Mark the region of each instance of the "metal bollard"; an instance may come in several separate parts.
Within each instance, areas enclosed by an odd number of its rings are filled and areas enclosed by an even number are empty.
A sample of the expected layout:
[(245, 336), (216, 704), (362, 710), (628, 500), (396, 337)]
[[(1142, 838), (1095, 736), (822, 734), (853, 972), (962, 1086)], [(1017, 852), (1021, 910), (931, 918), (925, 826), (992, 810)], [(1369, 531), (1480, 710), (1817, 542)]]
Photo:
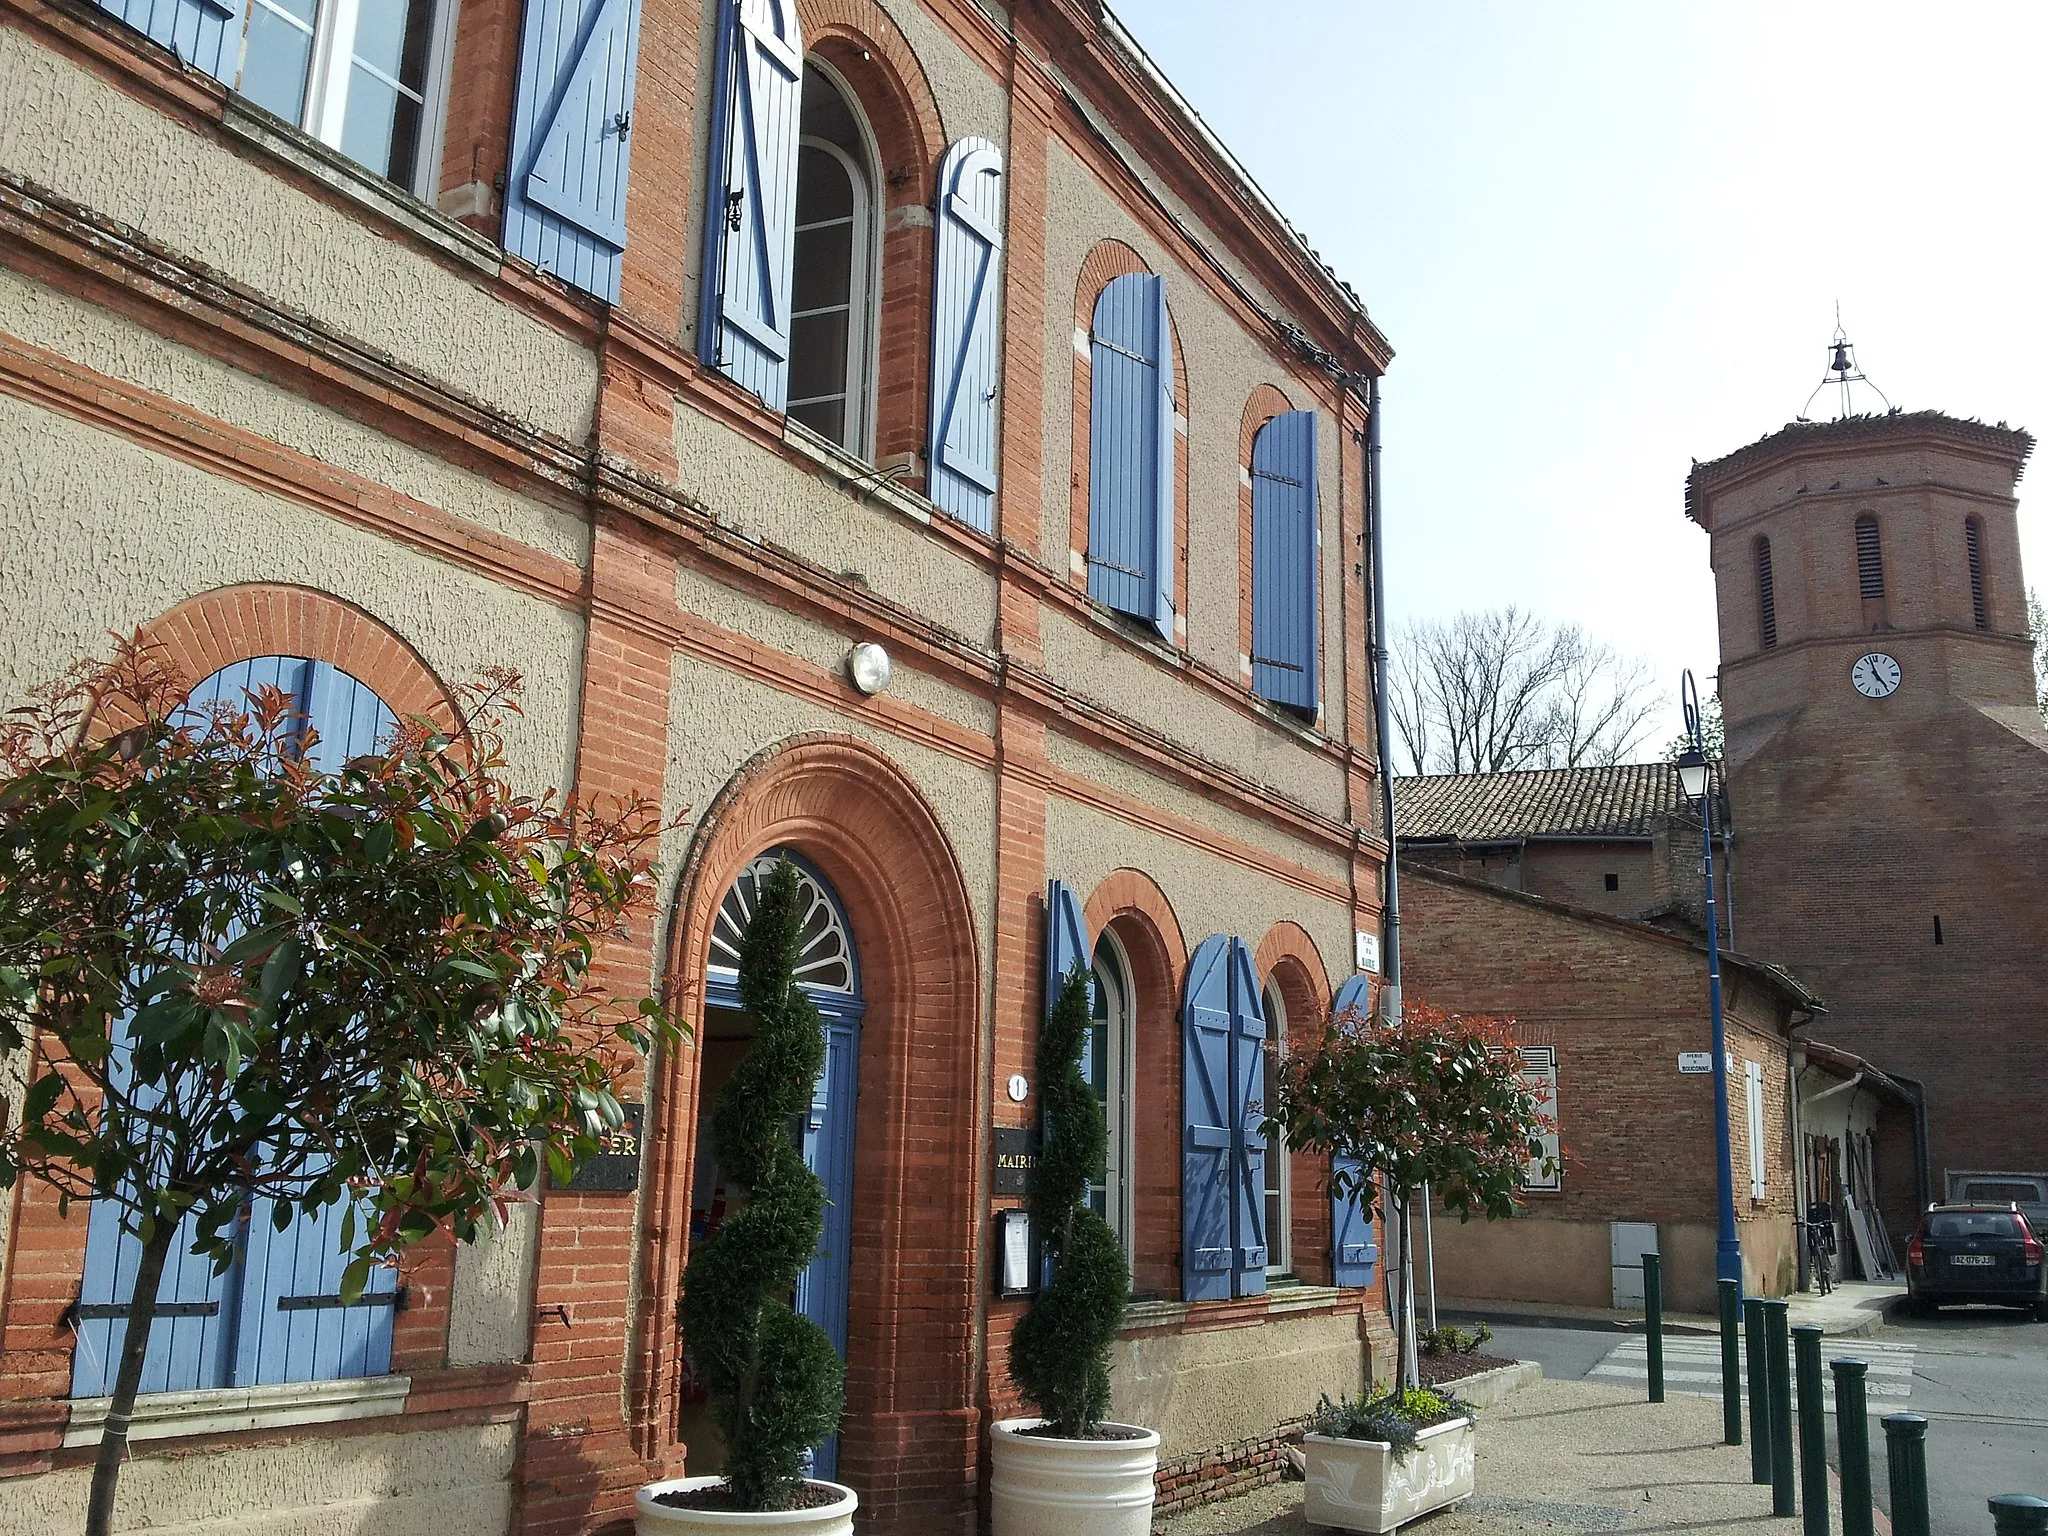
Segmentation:
[(1890, 1511), (1894, 1536), (1931, 1536), (1928, 1488), (1926, 1476), (1925, 1454), (1928, 1419), (1913, 1412), (1887, 1415), (1882, 1421), (1885, 1434), (1891, 1502)]
[(1772, 1504), (1774, 1516), (1790, 1516), (1797, 1511), (1797, 1496), (1795, 1487), (1788, 1323), (1788, 1305), (1782, 1298), (1763, 1302), (1766, 1326)]
[(2030, 1495), (2008, 1494), (1990, 1498), (1988, 1504), (1994, 1520), (1994, 1536), (2048, 1536), (2048, 1501)]
[(1741, 1397), (1739, 1331), (1741, 1300), (1739, 1283), (1731, 1278), (1717, 1281), (1720, 1334), (1722, 1394), (1724, 1415), (1724, 1442), (1730, 1446), (1742, 1444), (1742, 1401)]
[(1771, 1482), (1769, 1404), (1763, 1303), (1761, 1298), (1745, 1298), (1743, 1304), (1745, 1354), (1751, 1447), (1752, 1483), (1765, 1484)]
[(1665, 1401), (1661, 1280), (1661, 1257), (1655, 1253), (1645, 1253), (1642, 1257), (1646, 1318), (1646, 1332), (1648, 1375), (1648, 1402), (1661, 1403)]
[(1821, 1358), (1822, 1328), (1806, 1323), (1792, 1329), (1795, 1351), (1799, 1437), (1800, 1497), (1804, 1536), (1829, 1536), (1823, 1366)]
[(1865, 1385), (1867, 1362), (1853, 1358), (1837, 1358), (1830, 1363), (1834, 1379), (1843, 1512), (1843, 1536), (1874, 1536), (1871, 1472)]

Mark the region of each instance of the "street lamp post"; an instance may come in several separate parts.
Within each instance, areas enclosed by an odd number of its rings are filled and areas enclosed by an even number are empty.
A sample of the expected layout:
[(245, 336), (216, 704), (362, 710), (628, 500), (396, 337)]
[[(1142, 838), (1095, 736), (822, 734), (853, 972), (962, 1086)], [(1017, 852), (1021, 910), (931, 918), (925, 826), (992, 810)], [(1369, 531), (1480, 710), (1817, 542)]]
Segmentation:
[(1689, 745), (1676, 764), (1684, 794), (1699, 804), (1702, 816), (1712, 1045), (1718, 1192), (1717, 1278), (1734, 1280), (1739, 1288), (1743, 1280), (1741, 1252), (1734, 1205), (1728, 1076), (1713, 866), (1713, 820), (1710, 767), (1703, 748), (1699, 702), (1694, 677), (1688, 669), (1683, 675), (1681, 697)]

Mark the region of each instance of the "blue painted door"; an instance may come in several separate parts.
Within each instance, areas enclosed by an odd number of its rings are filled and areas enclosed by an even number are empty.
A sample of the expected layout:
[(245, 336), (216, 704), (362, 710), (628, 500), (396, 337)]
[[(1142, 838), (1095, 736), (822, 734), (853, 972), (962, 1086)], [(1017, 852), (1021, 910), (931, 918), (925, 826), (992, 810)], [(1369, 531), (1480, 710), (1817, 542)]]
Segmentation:
[(1231, 1105), (1229, 938), (1218, 934), (1204, 941), (1190, 962), (1183, 1022), (1183, 1298), (1188, 1301), (1229, 1299), (1232, 1288), (1232, 1212), (1231, 1181), (1234, 1117)]
[[(827, 1203), (818, 1251), (799, 1279), (795, 1307), (826, 1331), (843, 1361), (847, 1356), (850, 1288), (851, 1225), (860, 1024), (860, 1008), (834, 1005), (817, 998), (826, 1028), (826, 1066), (814, 1086), (813, 1103), (804, 1123), (803, 1146), (806, 1163), (825, 1184)], [(813, 1456), (815, 1474), (828, 1479), (837, 1476), (837, 1435), (815, 1448)]]
[[(1333, 1283), (1341, 1287), (1372, 1285), (1380, 1252), (1374, 1240), (1369, 1188), (1361, 1187), (1345, 1195), (1332, 1189), (1332, 1249)], [(1332, 1001), (1333, 1018), (1341, 1017), (1350, 1009), (1361, 1023), (1370, 1018), (1370, 985), (1368, 977), (1359, 973), (1342, 984)], [(1364, 1170), (1359, 1158), (1332, 1157), (1332, 1172)]]

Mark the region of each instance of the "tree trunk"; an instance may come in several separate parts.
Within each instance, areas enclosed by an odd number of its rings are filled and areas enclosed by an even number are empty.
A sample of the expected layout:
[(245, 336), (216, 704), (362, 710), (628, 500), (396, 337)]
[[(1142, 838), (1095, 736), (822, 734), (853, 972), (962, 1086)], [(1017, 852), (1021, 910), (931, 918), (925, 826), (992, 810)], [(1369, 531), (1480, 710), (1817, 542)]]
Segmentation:
[(121, 1356), (95, 1462), (86, 1523), (86, 1536), (111, 1536), (118, 1477), (127, 1452), (130, 1423), (141, 1380), (163, 1272), (180, 1224), (159, 1219), (149, 1240), (143, 1245), (131, 1294)]

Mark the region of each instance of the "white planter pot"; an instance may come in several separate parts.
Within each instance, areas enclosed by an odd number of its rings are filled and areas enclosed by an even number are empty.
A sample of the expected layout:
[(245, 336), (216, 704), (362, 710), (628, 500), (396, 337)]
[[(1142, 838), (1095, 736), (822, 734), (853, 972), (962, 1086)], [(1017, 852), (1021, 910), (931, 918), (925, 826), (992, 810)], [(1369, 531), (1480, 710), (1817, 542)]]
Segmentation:
[(1462, 1418), (1421, 1431), (1414, 1449), (1397, 1464), (1388, 1443), (1308, 1435), (1304, 1439), (1306, 1481), (1303, 1514), (1308, 1523), (1358, 1532), (1386, 1533), (1424, 1514), (1469, 1497), (1474, 1488), (1475, 1430), (1472, 1419)]
[(1160, 1438), (1157, 1432), (1127, 1425), (1105, 1424), (1106, 1429), (1136, 1432), (1137, 1438), (1081, 1441), (1020, 1433), (1044, 1422), (1039, 1419), (1021, 1418), (996, 1422), (991, 1429), (991, 1522), (993, 1536), (1149, 1536)]
[(691, 1490), (723, 1483), (723, 1477), (701, 1476), (664, 1481), (642, 1487), (636, 1496), (638, 1536), (701, 1536), (705, 1533), (761, 1533), (765, 1536), (853, 1536), (857, 1497), (852, 1489), (833, 1483), (823, 1483), (841, 1496), (834, 1504), (797, 1510), (769, 1512), (735, 1512), (683, 1509), (657, 1503), (656, 1494)]

